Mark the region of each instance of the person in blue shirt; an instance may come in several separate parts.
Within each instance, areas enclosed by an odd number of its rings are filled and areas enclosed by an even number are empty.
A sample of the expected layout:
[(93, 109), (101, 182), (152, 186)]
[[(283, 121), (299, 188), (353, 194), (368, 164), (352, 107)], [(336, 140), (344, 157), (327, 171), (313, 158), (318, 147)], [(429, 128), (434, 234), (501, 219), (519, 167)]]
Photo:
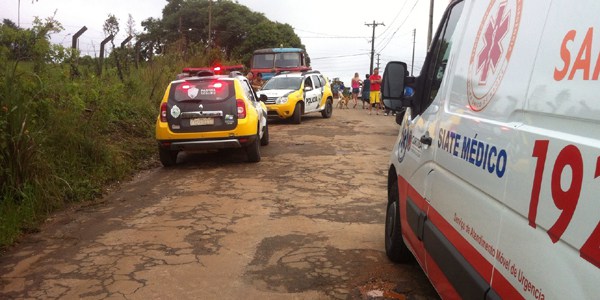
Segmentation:
[(361, 99), (363, 102), (362, 108), (365, 109), (365, 104), (369, 104), (370, 106), (370, 79), (369, 81), (370, 74), (366, 74), (365, 76), (365, 80), (363, 80), (363, 84), (362, 95)]

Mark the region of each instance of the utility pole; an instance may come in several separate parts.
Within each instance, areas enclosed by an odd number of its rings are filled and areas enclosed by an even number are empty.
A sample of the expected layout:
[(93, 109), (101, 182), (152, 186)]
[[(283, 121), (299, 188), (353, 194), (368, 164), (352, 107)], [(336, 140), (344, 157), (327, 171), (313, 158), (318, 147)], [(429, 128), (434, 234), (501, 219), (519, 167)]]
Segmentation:
[(413, 76), (414, 76), (413, 72), (414, 62), (415, 46), (416, 34), (416, 27), (413, 31), (413, 49), (412, 53), (411, 70), (410, 75)]
[(428, 50), (431, 43), (432, 35), (433, 17), (434, 4), (434, 0), (430, 0), (430, 5), (429, 20), (428, 33), (427, 44), (427, 48)]
[(377, 67), (379, 70), (380, 66), (380, 53), (378, 53), (377, 56)]
[(384, 23), (376, 23), (376, 21), (372, 21), (374, 22), (370, 24), (369, 23), (365, 23), (366, 26), (371, 26), (373, 27), (372, 38), (371, 44), (372, 44), (371, 54), (370, 63), (370, 67), (369, 74), (372, 74), (373, 72), (374, 54), (374, 50), (375, 32), (375, 28), (380, 25), (386, 26), (385, 25)]

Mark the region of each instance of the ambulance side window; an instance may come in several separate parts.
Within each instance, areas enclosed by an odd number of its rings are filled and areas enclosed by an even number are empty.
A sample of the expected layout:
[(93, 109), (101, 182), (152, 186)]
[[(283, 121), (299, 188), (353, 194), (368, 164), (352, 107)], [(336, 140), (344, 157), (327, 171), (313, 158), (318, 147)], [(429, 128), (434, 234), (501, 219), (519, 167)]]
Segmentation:
[(434, 61), (431, 65), (430, 69), (428, 72), (428, 82), (427, 84), (430, 97), (426, 98), (424, 108), (428, 107), (434, 100), (437, 94), (443, 79), (448, 61), (452, 45), (451, 40), (460, 17), (464, 6), (464, 2), (460, 2), (453, 7), (444, 26), (443, 30), (437, 41), (435, 41), (435, 50), (432, 52), (435, 56)]

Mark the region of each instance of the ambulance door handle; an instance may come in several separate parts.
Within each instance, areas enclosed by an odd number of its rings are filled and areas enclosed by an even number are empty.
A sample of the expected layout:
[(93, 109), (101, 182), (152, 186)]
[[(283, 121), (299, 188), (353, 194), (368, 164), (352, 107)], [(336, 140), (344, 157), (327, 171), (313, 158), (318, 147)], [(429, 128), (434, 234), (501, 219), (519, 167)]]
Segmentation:
[(423, 136), (420, 137), (420, 142), (423, 144), (430, 146), (432, 145), (432, 139), (429, 135), (427, 131)]

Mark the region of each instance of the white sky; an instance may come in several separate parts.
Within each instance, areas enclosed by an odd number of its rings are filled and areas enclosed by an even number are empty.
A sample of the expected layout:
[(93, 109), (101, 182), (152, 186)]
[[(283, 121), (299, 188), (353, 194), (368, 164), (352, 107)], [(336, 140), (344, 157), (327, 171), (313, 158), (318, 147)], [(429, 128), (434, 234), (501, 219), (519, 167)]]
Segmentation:
[[(269, 20), (290, 24), (306, 46), (312, 61), (312, 67), (331, 78), (338, 77), (347, 84), (356, 71), (362, 79), (369, 70), (372, 28), (364, 24), (374, 22), (386, 24), (375, 28), (375, 54), (380, 53), (380, 65), (383, 69), (388, 61), (399, 60), (407, 62), (410, 70), (413, 45), (413, 29), (416, 29), (416, 36), (414, 73), (418, 73), (425, 57), (426, 49), (427, 26), (430, 0), (373, 0), (369, 1), (319, 0), (238, 0), (237, 2), (265, 15)], [(56, 19), (62, 23), (65, 30), (51, 37), (54, 42), (70, 46), (72, 35), (85, 25), (88, 29), (80, 39), (80, 51), (93, 56), (104, 36), (102, 26), (109, 13), (114, 14), (119, 21), (121, 30), (115, 41), (115, 45), (125, 38), (125, 26), (130, 13), (141, 31), (141, 21), (149, 17), (161, 18), (163, 9), (167, 2), (163, 0), (104, 0), (100, 1), (78, 0), (39, 0), (35, 2), (28, 0), (21, 0), (20, 25), (26, 28), (30, 27), (34, 16), (44, 18), (53, 15), (56, 11)], [(0, 0), (0, 19), (8, 18), (17, 23), (19, 0)], [(436, 0), (434, 12), (434, 31), (448, 2), (448, 0)], [(377, 59), (375, 55), (375, 67)]]

